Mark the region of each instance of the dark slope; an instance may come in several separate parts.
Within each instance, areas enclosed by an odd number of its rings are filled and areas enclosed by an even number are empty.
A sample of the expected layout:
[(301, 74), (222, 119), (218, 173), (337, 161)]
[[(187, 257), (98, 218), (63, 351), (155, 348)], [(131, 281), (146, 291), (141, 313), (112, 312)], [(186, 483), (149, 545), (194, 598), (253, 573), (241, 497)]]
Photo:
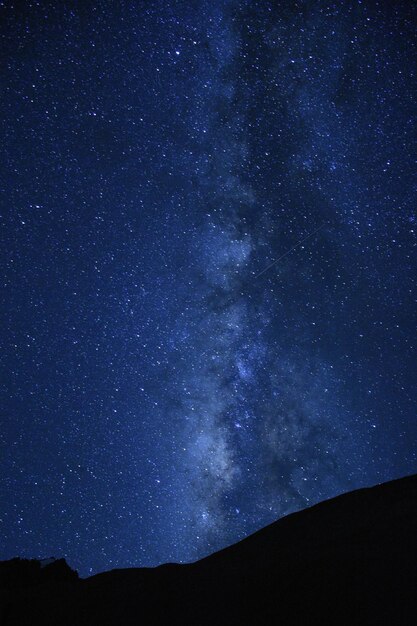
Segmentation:
[(410, 625), (417, 622), (417, 475), (374, 487), (351, 492), (280, 520), (233, 546), (191, 565), (167, 565), (152, 569), (115, 570), (80, 581), (68, 568), (55, 568), (55, 574), (48, 573), (49, 564), (28, 581), (23, 572), (12, 581), (7, 571), (11, 562), (0, 564), (1, 602), (2, 624), (23, 626), (27, 624), (82, 625), (178, 624), (189, 625), (326, 624), (339, 625), (375, 624)]

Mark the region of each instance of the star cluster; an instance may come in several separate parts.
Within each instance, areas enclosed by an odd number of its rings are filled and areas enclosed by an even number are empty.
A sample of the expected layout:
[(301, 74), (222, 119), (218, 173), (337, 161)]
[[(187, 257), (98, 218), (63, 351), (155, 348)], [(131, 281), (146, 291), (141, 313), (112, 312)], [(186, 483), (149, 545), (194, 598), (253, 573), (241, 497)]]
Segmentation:
[(417, 8), (408, 2), (262, 2), (246, 0), (54, 3), (43, 0), (0, 4), (4, 64), (1, 78), (2, 188), (1, 224), (2, 300), (1, 312), (0, 558), (63, 556), (84, 575), (106, 569), (193, 560), (236, 541), (285, 514), (354, 488), (416, 472), (417, 439), (415, 366), (416, 186), (415, 116), (417, 95), (415, 69)]

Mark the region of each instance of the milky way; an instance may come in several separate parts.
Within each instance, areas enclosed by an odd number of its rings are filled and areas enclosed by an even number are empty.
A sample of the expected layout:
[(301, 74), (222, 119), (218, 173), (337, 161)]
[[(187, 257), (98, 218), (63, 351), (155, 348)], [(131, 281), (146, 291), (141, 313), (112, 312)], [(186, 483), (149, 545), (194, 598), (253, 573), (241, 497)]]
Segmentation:
[(410, 3), (238, 2), (169, 2), (107, 4), (4, 3), (1, 33), (7, 60), (2, 73), (2, 262), (3, 272), (2, 341), (1, 524), (0, 558), (63, 556), (84, 575), (111, 568), (194, 560), (236, 541), (285, 514), (354, 488), (416, 471), (415, 296), (415, 115), (416, 10)]

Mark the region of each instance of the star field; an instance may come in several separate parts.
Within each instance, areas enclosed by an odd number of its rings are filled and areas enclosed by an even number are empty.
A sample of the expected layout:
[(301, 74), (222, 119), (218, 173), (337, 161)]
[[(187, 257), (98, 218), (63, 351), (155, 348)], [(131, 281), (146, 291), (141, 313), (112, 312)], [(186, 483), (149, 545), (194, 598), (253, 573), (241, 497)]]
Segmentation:
[(245, 0), (56, 3), (39, 1), (0, 2), (2, 58), (1, 87), (1, 301), (0, 558), (62, 556), (83, 575), (118, 567), (151, 566), (170, 561), (191, 561), (233, 543), (281, 516), (343, 492), (417, 471), (416, 368), (416, 100), (417, 7), (409, 2), (262, 2)]

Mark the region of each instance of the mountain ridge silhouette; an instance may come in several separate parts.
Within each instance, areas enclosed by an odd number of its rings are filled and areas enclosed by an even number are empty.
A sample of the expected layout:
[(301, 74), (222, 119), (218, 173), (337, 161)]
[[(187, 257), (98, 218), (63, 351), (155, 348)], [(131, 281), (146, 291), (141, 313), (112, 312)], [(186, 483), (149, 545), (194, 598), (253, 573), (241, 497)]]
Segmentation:
[(181, 624), (186, 626), (275, 624), (294, 625), (330, 624), (334, 625), (381, 624), (410, 625), (416, 621), (417, 607), (417, 474), (371, 487), (348, 492), (282, 518), (238, 542), (192, 564), (165, 564), (155, 568), (116, 569), (82, 579), (61, 559), (45, 562), (16, 559), (0, 563), (0, 624), (6, 626), (37, 624), (61, 626), (79, 626), (97, 624), (109, 626), (139, 624), (150, 626)]

